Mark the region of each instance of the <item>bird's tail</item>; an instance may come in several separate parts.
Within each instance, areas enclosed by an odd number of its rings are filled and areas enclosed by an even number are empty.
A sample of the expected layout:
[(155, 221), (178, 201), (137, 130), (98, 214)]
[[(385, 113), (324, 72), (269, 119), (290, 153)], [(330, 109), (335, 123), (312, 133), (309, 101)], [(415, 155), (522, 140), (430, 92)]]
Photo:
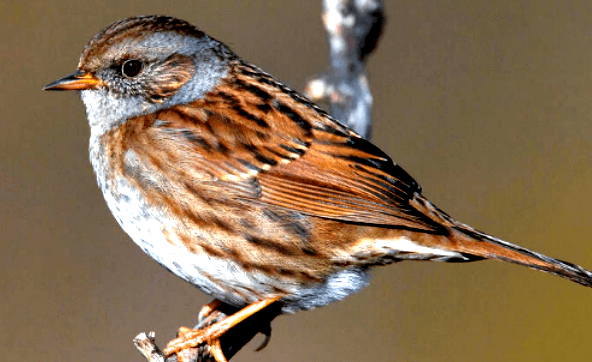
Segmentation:
[(522, 265), (562, 277), (588, 287), (592, 287), (592, 273), (580, 266), (553, 258), (507, 242), (476, 230), (469, 226), (456, 221), (425, 199), (421, 198), (416, 205), (422, 208), (422, 212), (434, 220), (437, 218), (439, 223), (445, 226), (451, 232), (445, 237), (431, 237), (431, 248), (436, 248), (446, 252), (456, 252), (465, 257), (465, 261), (469, 261), (483, 259), (494, 259)]
[(538, 270), (550, 273), (570, 280), (588, 287), (592, 287), (592, 273), (580, 266), (571, 263), (556, 259), (547, 256), (507, 242), (478, 231), (468, 228), (461, 224), (453, 229), (452, 237), (456, 251), (466, 254), (476, 256), (481, 258), (494, 259), (522, 265)]

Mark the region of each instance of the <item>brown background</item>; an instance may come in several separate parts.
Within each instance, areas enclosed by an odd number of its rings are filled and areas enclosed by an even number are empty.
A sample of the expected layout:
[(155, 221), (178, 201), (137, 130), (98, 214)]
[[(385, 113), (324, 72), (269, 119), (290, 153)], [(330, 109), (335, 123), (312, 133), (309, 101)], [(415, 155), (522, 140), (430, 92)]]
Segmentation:
[[(1, 66), (0, 177), (0, 273), (0, 358), (7, 361), (143, 361), (130, 342), (139, 331), (155, 330), (161, 343), (173, 335), (178, 326), (192, 323), (207, 296), (161, 268), (130, 241), (110, 215), (97, 188), (87, 157), (88, 128), (81, 102), (76, 94), (41, 92), (42, 85), (74, 70), (82, 46), (100, 29), (117, 19), (136, 14), (164, 13), (188, 19), (295, 88), (302, 89), (307, 79), (326, 68), (326, 47), (320, 21), (320, 0), (294, 1), (40, 1), (0, 2)], [(554, 256), (592, 267), (592, 226), (589, 209), (592, 204), (592, 67), (592, 15), (589, 1), (466, 0), (434, 1), (388, 1), (386, 33), (369, 66), (375, 109), (374, 141), (421, 182), (426, 196), (457, 218), (503, 238)], [(361, 293), (326, 308), (276, 319), (270, 346), (256, 354), (251, 344), (235, 358), (242, 361), (564, 361), (589, 359), (592, 333), (592, 291), (552, 276), (493, 261), (458, 265), (408, 262), (375, 270), (373, 284)]]

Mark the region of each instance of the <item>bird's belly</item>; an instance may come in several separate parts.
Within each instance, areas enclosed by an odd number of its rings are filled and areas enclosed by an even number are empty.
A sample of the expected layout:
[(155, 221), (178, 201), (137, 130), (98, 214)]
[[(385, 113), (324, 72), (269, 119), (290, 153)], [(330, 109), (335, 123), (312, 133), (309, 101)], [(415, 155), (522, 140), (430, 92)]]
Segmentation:
[(211, 255), (197, 247), (188, 248), (173, 231), (182, 227), (179, 223), (166, 217), (163, 211), (151, 205), (132, 187), (124, 180), (120, 180), (114, 189), (102, 187), (104, 196), (108, 206), (121, 227), (141, 249), (163, 266), (178, 276), (196, 286), (204, 292), (227, 303), (240, 307), (259, 300), (282, 295), (284, 304), (283, 312), (293, 313), (299, 310), (316, 308), (344, 298), (349, 295), (358, 291), (369, 283), (369, 275), (364, 268), (351, 268), (337, 271), (326, 276), (323, 280), (312, 283), (303, 283), (269, 274), (261, 270), (246, 269), (231, 258), (220, 257)]
[[(172, 230), (178, 229), (179, 225), (164, 215), (163, 211), (151, 205), (133, 188), (126, 181), (119, 181), (116, 186), (116, 190), (103, 188), (104, 197), (110, 210), (122, 228), (142, 250), (163, 266), (178, 276), (196, 286), (206, 293), (231, 304), (239, 306), (261, 299), (261, 295), (255, 293), (256, 289), (248, 290), (250, 282), (241, 280), (244, 273), (238, 265), (229, 260), (224, 260), (195, 250), (191, 251), (177, 238)], [(241, 292), (240, 284), (244, 284)]]

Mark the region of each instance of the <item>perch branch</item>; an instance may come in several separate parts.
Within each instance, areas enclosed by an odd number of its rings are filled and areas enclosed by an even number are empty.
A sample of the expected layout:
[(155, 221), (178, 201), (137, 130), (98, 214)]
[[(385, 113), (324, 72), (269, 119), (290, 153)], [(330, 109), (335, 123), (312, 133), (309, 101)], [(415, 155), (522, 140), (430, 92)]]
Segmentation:
[[(271, 329), (270, 324), (273, 319), (280, 314), (281, 306), (277, 304), (270, 306), (245, 320), (227, 332), (220, 340), (223, 352), (225, 356), (228, 360), (250, 341), (259, 333), (265, 334), (266, 338), (261, 346), (257, 350), (262, 349), (266, 345), (271, 333)], [(141, 332), (133, 341), (136, 347), (144, 356), (148, 362), (178, 362), (178, 357), (175, 355), (166, 358), (156, 344), (154, 331), (147, 334)], [(206, 318), (200, 319), (193, 329), (202, 329), (224, 319), (238, 311), (238, 309), (226, 304), (221, 304)], [(206, 362), (215, 361), (207, 344), (203, 344), (193, 348), (185, 349), (181, 353), (183, 362)]]

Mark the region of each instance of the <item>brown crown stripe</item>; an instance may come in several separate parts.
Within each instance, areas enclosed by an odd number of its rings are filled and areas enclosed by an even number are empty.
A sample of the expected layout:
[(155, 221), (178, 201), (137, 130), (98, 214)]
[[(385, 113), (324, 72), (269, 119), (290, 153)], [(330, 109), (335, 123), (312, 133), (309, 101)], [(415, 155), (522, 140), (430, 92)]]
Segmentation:
[(88, 59), (100, 57), (100, 54), (104, 53), (111, 45), (121, 42), (123, 38), (141, 38), (150, 33), (155, 32), (176, 32), (181, 34), (198, 38), (203, 37), (205, 34), (189, 23), (185, 21), (171, 17), (154, 15), (155, 16), (140, 16), (121, 20), (112, 24), (95, 35), (86, 46), (82, 54), (80, 64), (85, 63), (84, 59)]

